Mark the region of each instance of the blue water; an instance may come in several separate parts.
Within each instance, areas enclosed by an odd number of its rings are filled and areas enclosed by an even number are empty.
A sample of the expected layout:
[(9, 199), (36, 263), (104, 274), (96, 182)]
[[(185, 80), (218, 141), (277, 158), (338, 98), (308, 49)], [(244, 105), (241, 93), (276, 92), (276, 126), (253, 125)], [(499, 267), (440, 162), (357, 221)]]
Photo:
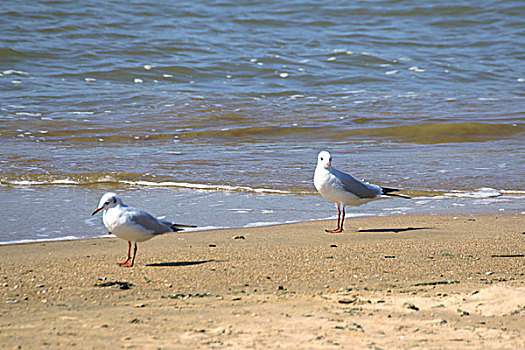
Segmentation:
[[(521, 1), (468, 1), (427, 4), (415, 1), (291, 1), (285, 2), (241, 1), (152, 3), (137, 1), (98, 1), (82, 2), (18, 0), (0, 2), (0, 223), (0, 242), (89, 236), (104, 230), (98, 219), (88, 217), (103, 191), (118, 190), (133, 204), (162, 215), (186, 218), (204, 227), (241, 227), (247, 225), (320, 219), (334, 216), (332, 205), (316, 195), (311, 179), (318, 150), (331, 150), (336, 167), (378, 184), (402, 188), (419, 200), (403, 203), (382, 200), (354, 210), (357, 216), (404, 212), (522, 212), (523, 206), (525, 79), (525, 4)], [(193, 207), (206, 208), (206, 216)]]

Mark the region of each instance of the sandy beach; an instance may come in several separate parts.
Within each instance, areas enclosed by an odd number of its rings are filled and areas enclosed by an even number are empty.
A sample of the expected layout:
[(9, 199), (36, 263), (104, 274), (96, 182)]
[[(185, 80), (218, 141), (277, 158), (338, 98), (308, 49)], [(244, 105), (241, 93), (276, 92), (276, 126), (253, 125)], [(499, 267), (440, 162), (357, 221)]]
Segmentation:
[(380, 349), (405, 348), (443, 349), (511, 349), (525, 348), (525, 215), (436, 216), (407, 216), (370, 217), (348, 220), (343, 234), (326, 234), (323, 229), (334, 226), (334, 221), (164, 235), (139, 245), (135, 268), (120, 268), (117, 263), (125, 258), (127, 246), (125, 241), (113, 238), (0, 246), (0, 347), (4, 349), (67, 348), (91, 349), (116, 348), (161, 349), (286, 348), (317, 349), (361, 348)]

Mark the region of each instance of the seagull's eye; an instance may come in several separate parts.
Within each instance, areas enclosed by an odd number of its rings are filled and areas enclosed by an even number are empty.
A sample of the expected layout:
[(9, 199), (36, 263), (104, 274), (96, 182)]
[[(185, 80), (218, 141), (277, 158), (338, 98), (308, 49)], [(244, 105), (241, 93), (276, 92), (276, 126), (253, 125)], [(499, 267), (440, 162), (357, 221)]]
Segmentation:
[(322, 156), (320, 159), (322, 162), (324, 160)]
[(104, 205), (108, 205), (109, 203), (109, 201), (106, 201)]

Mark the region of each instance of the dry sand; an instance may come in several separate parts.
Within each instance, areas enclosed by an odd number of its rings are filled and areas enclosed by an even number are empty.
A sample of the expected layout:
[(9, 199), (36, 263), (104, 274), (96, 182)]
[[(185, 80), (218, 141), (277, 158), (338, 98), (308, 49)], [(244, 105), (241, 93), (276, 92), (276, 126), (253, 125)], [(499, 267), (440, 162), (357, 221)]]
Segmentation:
[(8, 349), (109, 348), (169, 349), (278, 348), (311, 349), (365, 348), (484, 349), (491, 348), (512, 349), (525, 348), (525, 215), (486, 215), (482, 216), (398, 216), (349, 219), (343, 234), (327, 234), (322, 229), (335, 223), (321, 222), (254, 228), (165, 235), (139, 245), (135, 268), (122, 268), (115, 264), (126, 256), (127, 242), (115, 238), (0, 246), (0, 347)]

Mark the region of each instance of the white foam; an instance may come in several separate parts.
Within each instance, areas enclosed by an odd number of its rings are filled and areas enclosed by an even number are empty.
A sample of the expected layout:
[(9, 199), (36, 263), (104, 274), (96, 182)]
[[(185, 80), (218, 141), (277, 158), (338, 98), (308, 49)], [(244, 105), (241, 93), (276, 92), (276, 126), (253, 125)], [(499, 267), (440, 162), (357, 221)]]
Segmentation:
[(425, 72), (425, 70), (420, 68), (416, 66), (413, 66), (409, 68), (410, 71), (419, 72), (417, 73), (424, 72)]
[(41, 113), (37, 113), (23, 112), (16, 112), (15, 114), (19, 116), (26, 116), (37, 117), (42, 115)]
[[(0, 245), (19, 244), (36, 243), (43, 242), (60, 241), (73, 240), (86, 239), (86, 237), (66, 236), (62, 237), (51, 238), (31, 239), (25, 239), (9, 241), (0, 242)], [(102, 236), (96, 235), (98, 236), (92, 237), (95, 238), (105, 237), (107, 236)]]
[(286, 194), (290, 194), (291, 192), (283, 190), (273, 189), (259, 188), (255, 188), (244, 186), (216, 185), (198, 184), (179, 182), (166, 181), (164, 182), (136, 181), (121, 181), (122, 183), (130, 185), (150, 186), (155, 187), (177, 187), (193, 189), (204, 190), (218, 191), (237, 192), (246, 192), (265, 193)]
[(37, 185), (41, 185), (45, 183), (41, 181), (37, 181), (19, 180), (15, 180), (13, 181), (8, 182), (9, 184), (17, 186), (26, 186)]
[(254, 211), (253, 209), (247, 208), (232, 208), (234, 209), (229, 209), (227, 210), (232, 211), (239, 214), (246, 214)]
[(343, 92), (346, 94), (358, 94), (367, 92), (367, 90), (348, 90)]
[(287, 224), (291, 224), (300, 222), (301, 221), (293, 220), (286, 220), (288, 221), (278, 222), (255, 222), (247, 224), (244, 226), (242, 226), (246, 228), (253, 227), (259, 227), (270, 226)]
[(222, 226), (216, 226), (210, 225), (208, 226), (201, 226), (194, 228), (186, 228), (185, 227), (184, 232), (203, 231), (213, 230), (226, 229), (230, 227)]
[(484, 187), (471, 192), (459, 191), (454, 191), (447, 193), (445, 193), (445, 196), (455, 197), (462, 198), (472, 198), (479, 199), (495, 197), (501, 196), (501, 192), (497, 190), (492, 188)]
[(269, 226), (283, 224), (280, 222), (253, 222), (255, 223), (250, 223), (244, 226), (246, 228), (254, 227), (258, 227)]
[(415, 209), (412, 207), (396, 207), (394, 208), (386, 208), (382, 209), (383, 211), (400, 212), (404, 212), (409, 211)]
[(5, 75), (11, 75), (13, 74), (18, 75), (22, 75), (26, 76), (30, 74), (29, 73), (24, 71), (14, 70), (4, 70), (2, 73)]
[(58, 179), (60, 180), (55, 180), (47, 182), (45, 181), (36, 181), (20, 180), (16, 180), (8, 182), (10, 185), (19, 186), (28, 186), (49, 185), (77, 185), (81, 184), (79, 182), (68, 179)]
[(60, 180), (55, 180), (51, 181), (51, 184), (66, 185), (75, 185), (79, 184), (79, 182), (68, 179), (58, 179)]
[[(211, 191), (240, 192), (247, 192), (265, 194), (292, 194), (292, 192), (284, 190), (264, 188), (254, 188), (246, 186), (214, 185), (167, 181), (161, 182), (143, 181), (145, 180), (135, 181), (129, 181), (125, 180), (119, 181), (108, 175), (88, 183), (101, 183), (116, 182), (132, 186), (163, 187), (174, 187), (192, 189), (196, 190)], [(67, 178), (49, 181), (9, 180), (2, 180), (2, 182), (13, 186), (23, 186), (58, 185), (80, 185), (86, 182), (75, 181)]]
[(68, 112), (68, 114), (81, 115), (92, 115), (95, 113), (91, 111), (74, 111), (72, 112)]

